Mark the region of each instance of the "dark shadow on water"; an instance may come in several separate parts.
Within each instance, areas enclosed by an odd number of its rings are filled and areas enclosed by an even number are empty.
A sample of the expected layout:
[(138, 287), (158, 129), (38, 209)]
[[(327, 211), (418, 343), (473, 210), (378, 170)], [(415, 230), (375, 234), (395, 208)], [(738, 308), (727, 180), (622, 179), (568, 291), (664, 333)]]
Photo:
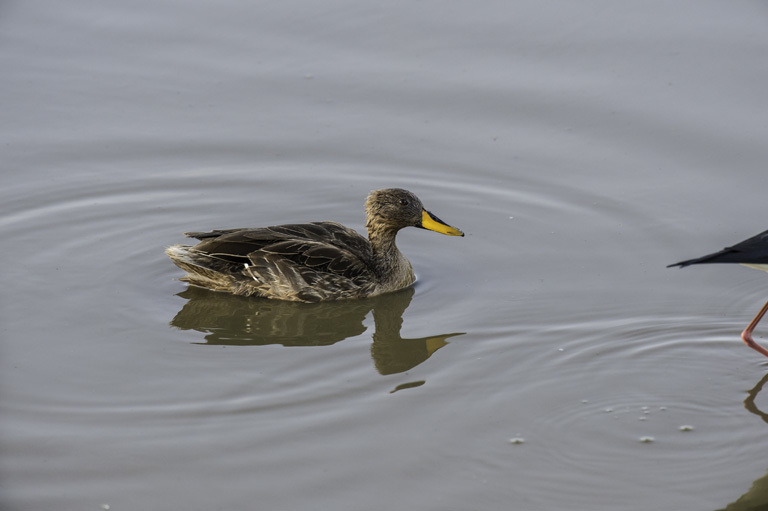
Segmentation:
[(371, 353), (377, 370), (383, 375), (404, 372), (422, 363), (437, 350), (447, 344), (446, 339), (463, 333), (451, 333), (413, 339), (401, 338), (402, 317), (414, 294), (413, 288), (368, 299), (311, 304), (287, 302), (257, 298), (249, 298), (214, 292), (194, 287), (190, 287), (177, 295), (188, 300), (169, 324), (183, 330), (193, 330), (203, 333), (207, 345), (258, 346), (279, 344), (285, 346), (327, 346), (365, 332), (364, 321), (369, 312), (373, 312), (375, 328)]
[(761, 418), (761, 419), (768, 424), (768, 412), (765, 412), (759, 409), (755, 402), (758, 395), (762, 390), (764, 385), (768, 382), (768, 373), (748, 392), (748, 397), (744, 400), (744, 405), (747, 410)]
[[(768, 473), (754, 481), (750, 489), (737, 500), (718, 511), (768, 511)], [(758, 395), (762, 390), (764, 385), (768, 382), (768, 373), (748, 392), (748, 397), (744, 400), (744, 405), (747, 410), (759, 417), (768, 424), (768, 413), (759, 409), (755, 402)]]

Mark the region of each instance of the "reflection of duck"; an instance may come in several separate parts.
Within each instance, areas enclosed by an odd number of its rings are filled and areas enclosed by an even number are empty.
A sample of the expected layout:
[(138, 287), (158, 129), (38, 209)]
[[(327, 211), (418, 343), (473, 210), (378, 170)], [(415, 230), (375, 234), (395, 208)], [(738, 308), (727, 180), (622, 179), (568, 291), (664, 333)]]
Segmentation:
[(346, 338), (362, 334), (366, 329), (362, 322), (372, 307), (368, 300), (311, 304), (249, 298), (219, 293), (196, 287), (190, 287), (177, 295), (188, 300), (171, 322), (172, 326), (185, 330), (194, 330), (204, 333), (206, 343), (212, 345), (235, 345), (248, 346), (280, 344), (286, 346), (318, 346), (331, 345)]
[(393, 303), (389, 306), (378, 306), (373, 308), (373, 315), (375, 327), (371, 349), (371, 354), (377, 369), (382, 374), (392, 374), (406, 371), (414, 367), (427, 359), (436, 351), (447, 344), (446, 339), (453, 336), (462, 335), (461, 333), (444, 334), (420, 338), (403, 339), (400, 334), (403, 321), (402, 316), (413, 295), (413, 289), (407, 289), (402, 292), (403, 297), (408, 299)]
[(413, 226), (428, 229), (448, 235), (463, 236), (461, 231), (446, 224), (426, 210), (415, 195), (403, 189), (385, 189), (372, 192), (366, 200), (366, 224), (369, 239), (365, 239), (353, 230), (334, 222), (318, 222), (249, 229), (216, 230), (211, 232), (190, 232), (185, 235), (201, 240), (196, 246), (174, 245), (165, 250), (173, 262), (188, 273), (183, 279), (193, 285), (240, 295), (254, 295), (285, 300), (308, 302), (375, 296), (409, 286), (416, 280), (411, 264), (396, 247), (395, 236), (402, 227)]
[[(768, 230), (753, 237), (715, 253), (709, 254), (699, 258), (684, 261), (673, 264), (667, 267), (678, 266), (683, 267), (694, 264), (711, 263), (737, 263), (768, 272)], [(751, 333), (768, 310), (768, 301), (742, 333), (742, 338), (747, 345), (768, 357), (768, 350), (753, 340)]]
[(252, 345), (317, 346), (330, 345), (347, 338), (359, 335), (367, 329), (363, 323), (368, 313), (373, 311), (375, 329), (371, 351), (377, 370), (382, 374), (391, 374), (406, 371), (420, 364), (446, 343), (446, 339), (460, 333), (445, 334), (413, 339), (403, 339), (400, 335), (403, 314), (412, 299), (414, 289), (410, 288), (376, 297), (348, 302), (329, 302), (310, 304), (247, 298), (208, 291), (200, 288), (191, 287), (178, 295), (188, 300), (171, 322), (172, 326), (185, 330), (196, 330), (205, 334), (206, 343), (212, 345)]

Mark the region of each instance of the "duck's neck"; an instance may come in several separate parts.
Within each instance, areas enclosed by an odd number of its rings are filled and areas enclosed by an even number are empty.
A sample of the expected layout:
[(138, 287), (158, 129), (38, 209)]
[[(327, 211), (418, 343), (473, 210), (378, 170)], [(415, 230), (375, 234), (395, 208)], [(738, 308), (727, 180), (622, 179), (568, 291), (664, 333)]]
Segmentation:
[(368, 225), (368, 232), (373, 256), (379, 278), (384, 285), (397, 289), (408, 286), (414, 282), (415, 278), (411, 264), (398, 249), (395, 242), (397, 230), (382, 228)]

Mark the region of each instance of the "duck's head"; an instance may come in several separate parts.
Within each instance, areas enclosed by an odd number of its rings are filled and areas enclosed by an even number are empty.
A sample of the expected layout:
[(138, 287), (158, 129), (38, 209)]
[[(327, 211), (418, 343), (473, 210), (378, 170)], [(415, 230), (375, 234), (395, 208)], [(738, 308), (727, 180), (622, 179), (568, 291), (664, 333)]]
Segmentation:
[(366, 226), (370, 232), (375, 231), (386, 230), (395, 232), (401, 228), (411, 226), (435, 231), (443, 234), (455, 236), (464, 236), (463, 232), (447, 224), (424, 208), (421, 201), (412, 193), (403, 189), (393, 188), (372, 191), (366, 201)]

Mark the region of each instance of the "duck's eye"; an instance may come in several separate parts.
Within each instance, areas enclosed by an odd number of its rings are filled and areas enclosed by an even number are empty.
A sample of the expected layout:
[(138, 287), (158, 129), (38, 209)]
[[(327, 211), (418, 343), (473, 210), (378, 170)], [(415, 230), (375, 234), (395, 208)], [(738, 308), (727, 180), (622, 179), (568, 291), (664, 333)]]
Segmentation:
[(406, 199), (400, 199), (399, 202), (401, 205), (405, 206), (409, 204), (408, 200)]

